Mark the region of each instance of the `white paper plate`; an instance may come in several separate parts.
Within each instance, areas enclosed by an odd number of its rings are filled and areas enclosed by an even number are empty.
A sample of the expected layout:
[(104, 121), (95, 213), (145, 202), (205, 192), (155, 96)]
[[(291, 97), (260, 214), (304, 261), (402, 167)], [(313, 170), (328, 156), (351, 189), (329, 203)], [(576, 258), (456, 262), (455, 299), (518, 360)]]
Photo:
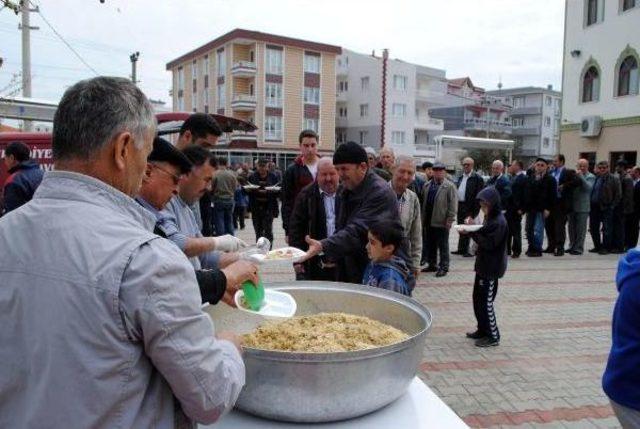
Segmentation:
[(244, 184), (243, 189), (248, 190), (258, 189), (259, 187), (259, 186), (251, 184), (247, 185), (245, 185)]
[(276, 192), (281, 190), (281, 187), (277, 186), (269, 186), (264, 188), (268, 191), (272, 191)]
[(242, 290), (238, 290), (234, 296), (234, 300), (239, 310), (266, 317), (274, 317), (287, 318), (295, 315), (297, 308), (297, 304), (295, 300), (290, 294), (273, 289), (265, 289), (265, 296), (263, 304), (259, 311), (254, 311), (247, 308), (242, 305), (242, 298), (244, 297), (244, 293)]
[(483, 227), (483, 225), (476, 225), (456, 224), (458, 225), (453, 225), (453, 228), (458, 231), (462, 231), (473, 232), (477, 231)]
[(258, 264), (276, 264), (281, 263), (290, 264), (296, 262), (306, 254), (303, 250), (293, 247), (284, 247), (269, 251), (267, 254), (258, 253), (247, 255), (246, 258)]

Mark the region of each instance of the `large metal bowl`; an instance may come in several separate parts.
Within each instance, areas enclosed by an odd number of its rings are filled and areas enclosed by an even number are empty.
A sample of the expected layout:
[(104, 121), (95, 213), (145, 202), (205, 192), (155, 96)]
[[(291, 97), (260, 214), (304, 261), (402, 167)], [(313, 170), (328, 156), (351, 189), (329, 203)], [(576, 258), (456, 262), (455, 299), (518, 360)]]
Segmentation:
[[(297, 316), (328, 312), (342, 312), (369, 317), (395, 327), (411, 335), (405, 341), (385, 347), (353, 352), (325, 353), (299, 353), (261, 350), (245, 348), (244, 359), (247, 372), (246, 383), (236, 404), (239, 409), (252, 414), (274, 420), (298, 422), (322, 422), (342, 420), (370, 413), (394, 401), (404, 393), (415, 375), (421, 359), (425, 338), (431, 326), (432, 319), (429, 310), (413, 299), (382, 289), (359, 285), (327, 282), (298, 282), (286, 284), (274, 284), (267, 286), (290, 293), (297, 301)], [(248, 333), (265, 320), (242, 311), (234, 310), (224, 305), (207, 308), (218, 330), (229, 330), (239, 333)]]

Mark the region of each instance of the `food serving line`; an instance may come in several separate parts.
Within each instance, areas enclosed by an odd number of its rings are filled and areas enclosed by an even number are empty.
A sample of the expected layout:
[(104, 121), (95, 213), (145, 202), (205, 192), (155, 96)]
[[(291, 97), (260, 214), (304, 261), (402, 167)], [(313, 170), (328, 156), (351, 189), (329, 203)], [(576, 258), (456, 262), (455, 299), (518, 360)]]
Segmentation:
[[(467, 427), (463, 421), (416, 376), (427, 334), (432, 323), (430, 311), (413, 299), (387, 290), (361, 285), (329, 282), (299, 281), (301, 282), (265, 285), (267, 296), (270, 289), (292, 296), (296, 304), (295, 316), (309, 316), (321, 313), (343, 313), (369, 318), (403, 331), (408, 336), (402, 341), (384, 346), (352, 351), (314, 353), (263, 349), (245, 347), (246, 383), (236, 403), (236, 409), (216, 424), (200, 428), (267, 428), (315, 426), (333, 428), (372, 427), (453, 428)], [(265, 322), (265, 317), (257, 312), (241, 311), (225, 306), (205, 308), (213, 320), (217, 330), (230, 330), (239, 334), (248, 334)]]

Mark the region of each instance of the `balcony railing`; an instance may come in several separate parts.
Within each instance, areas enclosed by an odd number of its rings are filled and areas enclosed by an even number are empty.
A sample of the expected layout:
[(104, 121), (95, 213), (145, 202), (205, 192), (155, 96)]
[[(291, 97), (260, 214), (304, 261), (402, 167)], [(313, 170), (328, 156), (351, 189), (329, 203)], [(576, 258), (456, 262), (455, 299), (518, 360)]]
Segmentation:
[(465, 129), (469, 129), (482, 131), (486, 130), (491, 131), (496, 131), (508, 133), (512, 133), (512, 125), (510, 121), (489, 120), (482, 118), (465, 118), (464, 123)]
[(256, 72), (256, 65), (254, 62), (246, 61), (238, 61), (233, 64), (231, 71), (234, 76), (241, 77), (251, 77), (255, 76)]
[(416, 154), (417, 156), (430, 157), (435, 157), (436, 155), (436, 145), (426, 144), (415, 144)]
[(538, 106), (539, 107), (514, 107), (511, 112), (511, 115), (541, 115), (542, 113), (542, 108)]
[(230, 139), (233, 142), (241, 141), (245, 141), (256, 142), (257, 140), (257, 133), (253, 132), (233, 131), (231, 134)]
[(233, 97), (231, 104), (231, 109), (238, 111), (252, 111), (256, 109), (257, 104), (256, 97), (252, 95), (246, 94), (238, 94)]
[(531, 136), (540, 135), (540, 126), (535, 126), (519, 125), (517, 126), (513, 126), (512, 129), (512, 134), (515, 136)]
[(441, 119), (432, 118), (427, 116), (416, 116), (415, 128), (417, 129), (430, 130), (434, 130), (439, 131), (444, 130), (444, 121)]

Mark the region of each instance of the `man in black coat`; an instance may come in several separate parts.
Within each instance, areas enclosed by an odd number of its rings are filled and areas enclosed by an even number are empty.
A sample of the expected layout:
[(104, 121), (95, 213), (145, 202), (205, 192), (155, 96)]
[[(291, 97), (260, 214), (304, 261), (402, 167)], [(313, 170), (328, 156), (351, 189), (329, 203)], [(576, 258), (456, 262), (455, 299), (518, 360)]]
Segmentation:
[(506, 204), (506, 218), (509, 229), (509, 234), (507, 244), (507, 253), (514, 258), (519, 258), (522, 251), (522, 217), (526, 210), (525, 197), (527, 182), (527, 178), (522, 161), (514, 160), (510, 167), (511, 197)]
[[(364, 272), (369, 261), (366, 250), (367, 237), (369, 225), (383, 219), (399, 219), (397, 198), (389, 184), (368, 168), (367, 155), (364, 149), (355, 142), (347, 142), (338, 147), (334, 153), (333, 160), (339, 175), (343, 188), (340, 194), (340, 209), (337, 214), (335, 234), (320, 241), (310, 237), (306, 240), (310, 247), (302, 261), (306, 261), (323, 252), (325, 256), (338, 263), (338, 280), (354, 283), (362, 283)], [(398, 254), (408, 265), (412, 266), (405, 244)]]
[(504, 169), (504, 163), (500, 160), (494, 160), (492, 164), (492, 177), (487, 181), (487, 186), (494, 186), (498, 192), (500, 197), (500, 210), (504, 211), (512, 195), (511, 183), (509, 179), (505, 174)]
[(279, 181), (275, 174), (268, 171), (268, 162), (264, 158), (257, 161), (257, 167), (255, 172), (249, 176), (248, 180), (250, 184), (255, 186), (245, 188), (249, 197), (249, 204), (251, 211), (251, 215), (256, 237), (256, 241), (261, 237), (267, 237), (273, 246), (273, 219), (278, 215), (278, 203), (277, 198), (280, 193), (276, 190), (267, 188), (275, 187)]
[(575, 170), (570, 170), (565, 167), (565, 158), (563, 154), (557, 154), (553, 160), (554, 167), (550, 174), (555, 179), (557, 188), (556, 197), (549, 216), (546, 220), (545, 227), (547, 233), (548, 243), (545, 253), (552, 253), (556, 256), (563, 256), (565, 251), (564, 247), (566, 239), (566, 226), (572, 203), (572, 193), (577, 184)]
[[(336, 214), (339, 210), (339, 198), (337, 197), (339, 181), (338, 173), (334, 166), (331, 158), (321, 158), (318, 164), (318, 170), (316, 181), (302, 189), (297, 197), (289, 219), (289, 245), (304, 250), (309, 249), (304, 237), (310, 236), (320, 240), (327, 238), (334, 234), (336, 226)], [(328, 259), (325, 255), (318, 255), (303, 263), (294, 265), (297, 280), (321, 280), (336, 281), (336, 262)]]
[(534, 172), (528, 179), (526, 195), (527, 197), (527, 211), (526, 230), (529, 247), (527, 252), (527, 256), (534, 257), (538, 257), (542, 256), (542, 248), (544, 237), (544, 231), (545, 219), (549, 217), (550, 212), (557, 198), (557, 186), (555, 180), (548, 172), (548, 161), (542, 158), (538, 158), (534, 165)]
[(21, 142), (12, 142), (5, 148), (5, 157), (4, 161), (8, 171), (9, 175), (4, 184), (4, 212), (7, 213), (18, 208), (30, 201), (43, 178), (44, 172), (35, 161), (30, 158), (30, 150), (28, 146)]
[[(458, 179), (456, 183), (458, 194), (458, 203), (457, 222), (462, 225), (468, 217), (474, 218), (477, 217), (480, 210), (480, 205), (476, 198), (477, 195), (484, 186), (484, 182), (481, 176), (474, 171), (474, 159), (467, 157), (462, 160), (463, 173)], [(469, 257), (474, 256), (469, 253), (469, 247), (470, 239), (468, 235), (460, 235), (458, 242), (458, 250), (450, 253)]]
[(627, 245), (630, 248), (637, 246), (638, 242), (640, 226), (640, 166), (634, 166), (631, 171), (631, 177), (634, 183), (633, 194), (634, 210), (632, 219), (630, 222), (630, 232)]

